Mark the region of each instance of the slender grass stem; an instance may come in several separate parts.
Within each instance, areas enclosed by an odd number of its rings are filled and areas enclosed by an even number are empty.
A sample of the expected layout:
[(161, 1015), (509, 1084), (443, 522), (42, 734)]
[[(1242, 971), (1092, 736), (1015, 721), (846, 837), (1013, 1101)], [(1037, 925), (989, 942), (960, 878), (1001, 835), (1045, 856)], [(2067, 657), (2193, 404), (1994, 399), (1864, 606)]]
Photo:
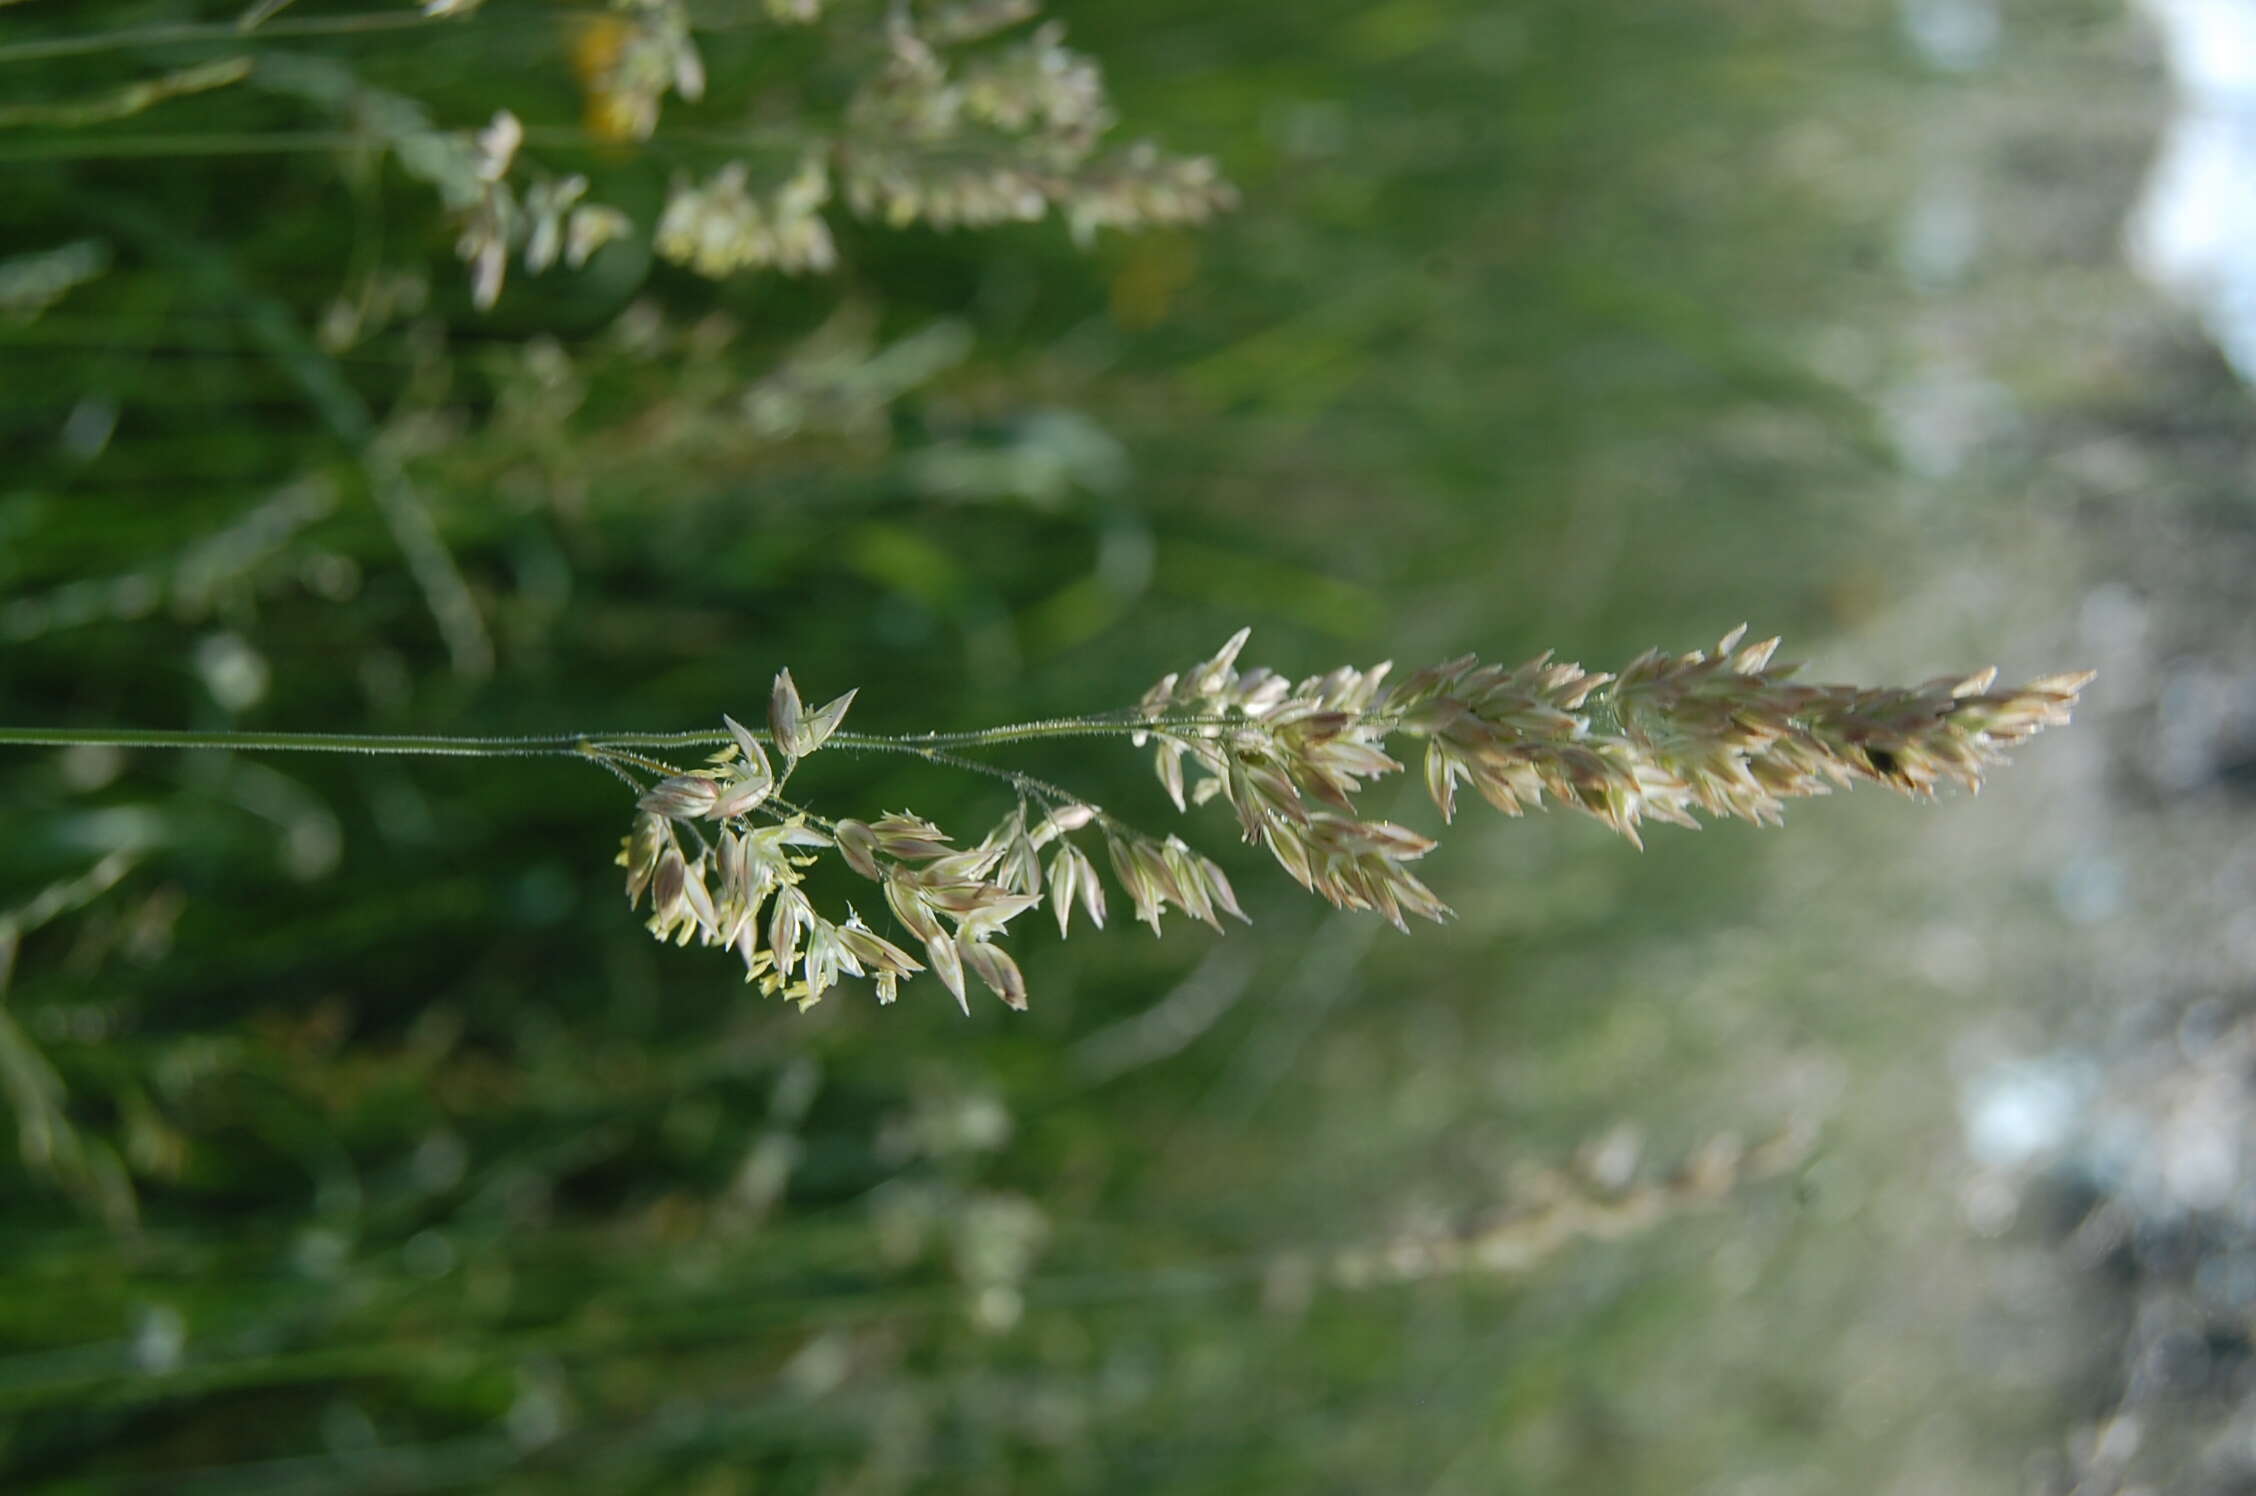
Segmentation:
[[(1244, 719), (1228, 717), (1177, 717), (1145, 718), (1132, 712), (1051, 719), (957, 732), (891, 735), (838, 732), (827, 738), (825, 747), (870, 751), (906, 751), (992, 748), (1039, 740), (1079, 737), (1119, 737), (1141, 732), (1164, 735), (1206, 728), (1244, 725)], [(731, 741), (727, 733), (705, 729), (668, 733), (588, 734), (586, 739), (599, 747), (668, 748), (719, 747)], [(754, 735), (763, 741), (773, 741), (770, 733), (755, 730)]]
[[(271, 130), (242, 132), (144, 132), (91, 135), (51, 134), (29, 139), (0, 142), (0, 161), (63, 161), (276, 155), (329, 152), (376, 147), (382, 142), (369, 132), (344, 130)], [(778, 149), (787, 144), (804, 145), (804, 136), (786, 141), (773, 131), (670, 133), (668, 144), (717, 150)], [(605, 143), (581, 127), (532, 126), (525, 129), (525, 144), (552, 150), (594, 151)]]
[[(0, 727), (0, 747), (97, 747), (319, 752), (470, 757), (572, 756), (619, 759), (663, 774), (680, 771), (631, 750), (719, 747), (732, 741), (727, 733), (703, 729), (664, 733), (614, 733), (487, 737), (451, 735)], [(1099, 717), (1053, 719), (950, 733), (891, 735), (836, 733), (825, 746), (863, 751), (904, 752), (965, 768), (986, 768), (954, 756), (949, 750), (1001, 747), (1024, 742), (1067, 737), (1122, 737), (1138, 731), (1165, 735), (1200, 728), (1231, 725), (1235, 719)], [(772, 733), (755, 730), (754, 737), (772, 742)]]
[[(127, 28), (85, 35), (57, 37), (0, 45), (0, 64), (38, 61), (154, 46), (204, 42), (241, 43), (246, 32), (237, 24), (230, 22), (210, 24), (176, 23)], [(255, 29), (259, 38), (363, 34), (432, 26), (435, 21), (417, 9), (332, 16), (271, 20)]]
[(581, 754), (582, 735), (535, 737), (465, 737), (426, 735), (36, 728), (0, 728), (0, 746), (99, 747), (257, 751), (295, 751), (372, 754), (483, 757), (569, 756)]

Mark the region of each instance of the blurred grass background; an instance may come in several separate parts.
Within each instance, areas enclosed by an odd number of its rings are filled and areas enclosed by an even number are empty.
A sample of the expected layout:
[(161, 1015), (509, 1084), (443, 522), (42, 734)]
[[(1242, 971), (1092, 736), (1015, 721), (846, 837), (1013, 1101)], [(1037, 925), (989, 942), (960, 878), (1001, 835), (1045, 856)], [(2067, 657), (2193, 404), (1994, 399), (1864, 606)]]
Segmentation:
[[(2172, 638), (2215, 638), (2245, 577), (2245, 395), (2120, 262), (2117, 234), (2164, 105), (2148, 39), (2114, 3), (2005, 5), (1989, 52), (1935, 50), (1931, 5), (1407, 1), (1236, 6), (1055, 3), (1133, 132), (1219, 159), (1245, 204), (1213, 225), (1071, 241), (1053, 222), (966, 234), (838, 221), (837, 274), (700, 281), (626, 243), (475, 310), (427, 187), (324, 136), (301, 99), (239, 85), (103, 123), (0, 129), (9, 254), (92, 240), (106, 268), (36, 316), (0, 322), (0, 722), (495, 733), (673, 729), (752, 712), (781, 665), (819, 698), (855, 685), (864, 730), (934, 730), (1117, 706), (1250, 623), (1250, 659), (1286, 670), (1557, 649), (1598, 669), (1751, 621), (1827, 677), (1912, 680), (1997, 659), (2009, 676), (2106, 665), (2089, 720), (2037, 744), (1977, 802), (1817, 802), (1783, 832), (1657, 833), (1642, 855), (1566, 818), (1462, 822), (1430, 868), (1461, 920), (1411, 939), (1321, 910), (1236, 856), (1251, 931), (1022, 940), (1031, 1013), (837, 993), (805, 1017), (761, 1001), (715, 956), (654, 945), (617, 895), (624, 797), (581, 765), (15, 751), (0, 766), (0, 1072), (23, 1145), (0, 1161), (0, 1467), (9, 1491), (650, 1491), (2067, 1492), (2116, 1398), (2117, 1308), (2058, 1239), (2077, 1213), (1968, 1157), (1957, 1115), (1987, 1061), (2115, 1030), (2091, 1014), (2247, 990), (2238, 956), (2191, 975), (2240, 802), (2201, 801), (2207, 851), (2173, 863), (2171, 808), (2131, 774)], [(511, 107), (544, 157), (648, 220), (673, 169), (711, 170), (734, 125), (818, 106), (797, 37), (700, 5), (713, 95), (633, 147), (579, 140), (569, 7), (500, 0), (457, 22), (301, 0), (248, 38), (160, 29), (235, 18), (227, 5), (27, 2), (0, 10), (0, 99), (50, 105), (241, 51), (324, 58), (466, 130)], [(1815, 1129), (1792, 1167), (1608, 1241), (1567, 1236), (1514, 1271), (1432, 1270), (1416, 1244), (1637, 1191), (1787, 1129)], [(846, 757), (812, 764), (823, 800), (983, 825), (981, 783)], [(404, 480), (464, 582), (492, 668), (453, 646), (377, 502)], [(1157, 822), (1162, 802), (1137, 755), (1051, 754), (1043, 770)]]

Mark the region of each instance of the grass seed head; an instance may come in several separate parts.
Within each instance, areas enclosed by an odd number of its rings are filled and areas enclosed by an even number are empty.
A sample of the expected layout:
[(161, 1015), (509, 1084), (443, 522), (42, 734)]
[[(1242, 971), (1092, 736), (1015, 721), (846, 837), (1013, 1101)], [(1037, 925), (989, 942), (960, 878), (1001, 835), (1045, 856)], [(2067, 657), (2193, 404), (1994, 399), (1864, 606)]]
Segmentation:
[[(1798, 684), (1793, 664), (1775, 664), (1776, 638), (1748, 644), (1736, 628), (1709, 650), (1645, 652), (1611, 675), (1543, 655), (1510, 669), (1467, 655), (1390, 681), (1390, 666), (1345, 667), (1292, 684), (1272, 669), (1239, 667), (1247, 630), (1191, 669), (1162, 677), (1129, 714), (1033, 726), (1153, 744), (1155, 771), (1169, 805), (1186, 817), (1217, 796), (1230, 804), (1246, 842), (1265, 848), (1293, 880), (1340, 908), (1372, 912), (1396, 926), (1449, 919), (1451, 910), (1410, 868), (1436, 846), (1427, 835), (1361, 810), (1361, 795), (1421, 751), (1423, 784), (1444, 825), (1453, 822), (1462, 784), (1510, 816), (1552, 801), (1587, 814), (1637, 846), (1647, 820), (1695, 828), (1704, 816), (1776, 824), (1786, 801), (1864, 782), (1925, 798), (1952, 784), (1972, 791), (2008, 748), (2067, 720), (2089, 673), (2060, 673), (1999, 690), (1994, 669), (1941, 677), (1905, 689)], [(930, 970), (968, 1013), (969, 974), (1015, 1010), (1028, 1002), (1022, 970), (1001, 943), (1012, 921), (1047, 901), (1063, 938), (1078, 906), (1093, 929), (1105, 924), (1108, 881), (1127, 894), (1136, 918), (1158, 933), (1172, 912), (1221, 929), (1223, 916), (1247, 920), (1226, 872), (1179, 834), (1151, 837), (1052, 784), (998, 770), (1018, 790), (1018, 804), (972, 846), (910, 811), (831, 821), (778, 798), (791, 766), (833, 740), (856, 692), (808, 711), (787, 669), (770, 691), (767, 739), (726, 717), (724, 746), (709, 768), (664, 773), (638, 794), (638, 816), (619, 853), (631, 906), (650, 893), (654, 936), (733, 949), (762, 990), (811, 1006), (847, 976), (870, 980), (885, 1003), (909, 977)], [(881, 885), (888, 913), (924, 961), (847, 912), (843, 921), (821, 913), (804, 886), (804, 874), (831, 851), (853, 874)], [(1110, 880), (1076, 837), (1102, 834)], [(1006, 727), (991, 735), (994, 746), (1046, 733)], [(917, 747), (924, 739), (858, 739), (854, 745)], [(653, 772), (653, 760), (621, 757), (614, 767)], [(766, 752), (771, 743), (787, 760), (779, 779)]]

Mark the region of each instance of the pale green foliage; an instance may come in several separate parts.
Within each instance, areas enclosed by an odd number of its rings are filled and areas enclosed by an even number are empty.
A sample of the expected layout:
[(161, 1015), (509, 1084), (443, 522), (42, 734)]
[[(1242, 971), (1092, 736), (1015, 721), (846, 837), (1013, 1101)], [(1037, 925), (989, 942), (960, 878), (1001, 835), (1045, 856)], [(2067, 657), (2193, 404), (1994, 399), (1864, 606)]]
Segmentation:
[(113, 256), (107, 243), (97, 239), (79, 239), (47, 249), (14, 255), (0, 261), (0, 314), (23, 322), (32, 320), (77, 287), (97, 278), (108, 269)]
[[(130, 1228), (138, 1217), (135, 1196), (125, 1163), (111, 1147), (81, 1131), (72, 1118), (63, 1081), (5, 1003), (0, 1003), (0, 1093), (17, 1120), (17, 1147), (26, 1166), (54, 1180), (118, 1229)], [(0, 997), (6, 994), (23, 937), (62, 915), (90, 905), (125, 878), (140, 860), (139, 853), (121, 850), (108, 854), (81, 875), (51, 884), (19, 907), (0, 910)], [(163, 1146), (162, 1130), (149, 1118), (128, 1116), (129, 1151), (138, 1165)]]

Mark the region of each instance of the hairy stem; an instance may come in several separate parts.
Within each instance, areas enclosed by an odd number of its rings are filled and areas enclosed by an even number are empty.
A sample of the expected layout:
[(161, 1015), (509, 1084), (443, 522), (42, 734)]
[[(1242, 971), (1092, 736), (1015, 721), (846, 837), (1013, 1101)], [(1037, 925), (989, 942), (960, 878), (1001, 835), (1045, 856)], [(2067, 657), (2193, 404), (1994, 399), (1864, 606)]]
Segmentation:
[[(1185, 716), (1148, 719), (1131, 712), (1043, 720), (956, 732), (890, 735), (837, 732), (826, 738), (826, 746), (867, 751), (910, 752), (1001, 747), (1038, 740), (1077, 737), (1125, 737), (1139, 732), (1165, 734), (1203, 728), (1243, 725), (1243, 719), (1217, 716)], [(724, 732), (701, 729), (653, 734), (634, 733), (585, 735), (590, 742), (602, 747), (663, 749), (725, 746), (732, 739)], [(756, 729), (753, 735), (765, 742), (774, 741), (771, 733)]]
[[(721, 747), (732, 741), (728, 734), (704, 729), (665, 733), (588, 733), (516, 737), (465, 737), (430, 734), (389, 734), (0, 727), (0, 746), (102, 746), (132, 748), (291, 751), (448, 756), (610, 756), (637, 761), (655, 770), (674, 772), (653, 760), (636, 760), (630, 749)], [(1221, 719), (1168, 719), (1158, 720), (1080, 718), (1007, 725), (985, 730), (938, 734), (882, 735), (838, 733), (828, 739), (828, 747), (932, 755), (956, 748), (998, 747), (1026, 741), (1072, 736), (1119, 737), (1138, 731), (1165, 731), (1223, 724)], [(774, 741), (771, 732), (754, 731), (761, 741)]]

